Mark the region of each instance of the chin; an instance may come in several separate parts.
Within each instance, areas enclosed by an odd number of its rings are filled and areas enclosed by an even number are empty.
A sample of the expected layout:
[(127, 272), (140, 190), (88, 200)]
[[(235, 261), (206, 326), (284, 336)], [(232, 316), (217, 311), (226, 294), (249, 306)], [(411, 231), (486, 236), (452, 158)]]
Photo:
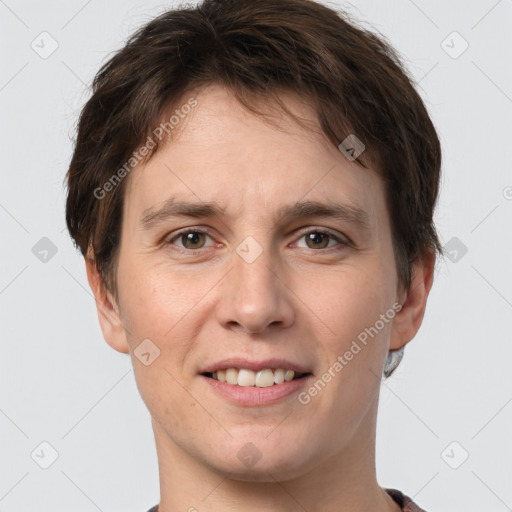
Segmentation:
[(229, 478), (234, 480), (252, 482), (270, 482), (291, 480), (308, 472), (314, 465), (314, 461), (308, 459), (308, 455), (303, 448), (302, 443), (287, 446), (277, 443), (271, 443), (262, 436), (260, 444), (255, 437), (255, 442), (249, 441), (240, 444), (236, 442), (219, 453), (215, 453), (213, 458), (211, 452), (205, 456), (205, 462), (213, 469), (225, 475), (229, 473)]

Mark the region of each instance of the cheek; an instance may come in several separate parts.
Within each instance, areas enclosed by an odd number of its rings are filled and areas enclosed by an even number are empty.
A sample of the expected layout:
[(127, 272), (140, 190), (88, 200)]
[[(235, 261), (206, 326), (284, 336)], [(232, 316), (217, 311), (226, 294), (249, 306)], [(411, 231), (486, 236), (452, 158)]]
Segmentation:
[(385, 311), (391, 307), (393, 296), (393, 285), (380, 262), (378, 257), (369, 257), (364, 264), (356, 265), (347, 265), (335, 271), (329, 271), (310, 279), (302, 279), (300, 296), (305, 297), (304, 304), (314, 312), (319, 320), (319, 325), (325, 325), (326, 337), (333, 348), (341, 349), (362, 331), (375, 323)]
[(208, 280), (203, 276), (191, 276), (179, 271), (168, 265), (154, 265), (137, 263), (136, 259), (131, 265), (120, 266), (119, 273), (119, 289), (122, 300), (122, 312), (127, 326), (131, 332), (150, 337), (163, 341), (179, 329), (179, 322), (198, 304), (208, 288)]
[[(180, 273), (161, 266), (149, 267), (135, 262), (128, 265), (119, 265), (118, 275), (122, 317), (127, 335), (137, 385), (140, 394), (148, 409), (158, 418), (172, 423), (197, 404), (183, 391), (182, 384), (186, 378), (182, 372), (195, 335), (189, 321), (191, 313), (200, 301), (205, 292), (198, 284), (202, 281), (186, 279)], [(145, 340), (149, 340), (150, 363), (146, 365), (140, 358), (142, 343), (149, 344)], [(152, 348), (152, 343), (157, 349)]]
[[(315, 400), (318, 415), (328, 417), (333, 414), (336, 418), (335, 424), (355, 422), (348, 428), (354, 428), (379, 389), (381, 368), (386, 356), (392, 316), (388, 315), (383, 322), (381, 316), (390, 310), (393, 301), (392, 286), (389, 275), (383, 271), (384, 267), (378, 257), (369, 257), (364, 266), (347, 266), (341, 271), (331, 272), (320, 281), (323, 285), (316, 288), (310, 287), (311, 301), (307, 305), (315, 304), (314, 310), (319, 318), (318, 343), (321, 356), (321, 374), (317, 376), (325, 385), (326, 391), (319, 392), (320, 398)], [(342, 435), (334, 429), (329, 435)], [(323, 384), (318, 382), (317, 389), (324, 389)], [(307, 296), (306, 289), (302, 291)], [(324, 330), (323, 325), (329, 328)]]
[[(317, 337), (322, 354), (322, 368), (317, 380), (318, 398), (312, 399), (318, 415), (337, 418), (326, 426), (327, 434), (335, 437), (355, 432), (358, 423), (374, 399), (379, 388), (381, 368), (385, 359), (393, 314), (392, 305), (393, 301), (392, 288), (388, 277), (380, 271), (381, 266), (377, 257), (372, 265), (367, 266), (363, 269), (348, 268), (341, 274), (337, 272), (332, 274), (327, 284), (315, 292), (314, 301), (317, 306), (316, 311), (321, 320), (329, 329)], [(347, 425), (347, 429), (343, 434), (335, 425)]]
[[(119, 266), (119, 292), (121, 303), (121, 310), (136, 380), (141, 396), (150, 410), (154, 410), (159, 402), (158, 395), (181, 396), (182, 407), (186, 407), (187, 397), (181, 395), (182, 391), (179, 383), (183, 382), (187, 358), (192, 346), (196, 333), (190, 323), (191, 314), (197, 306), (205, 292), (197, 283), (201, 280), (186, 280), (175, 271), (172, 275), (162, 267), (148, 268), (141, 265)], [(138, 358), (142, 352), (143, 343), (150, 345), (151, 363), (147, 366)], [(161, 403), (157, 408), (163, 407)]]

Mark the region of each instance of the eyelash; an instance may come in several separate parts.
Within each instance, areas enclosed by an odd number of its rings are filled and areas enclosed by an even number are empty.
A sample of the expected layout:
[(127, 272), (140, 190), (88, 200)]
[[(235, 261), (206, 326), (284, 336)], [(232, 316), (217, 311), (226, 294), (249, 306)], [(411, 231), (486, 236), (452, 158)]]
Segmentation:
[[(313, 228), (300, 233), (298, 240), (311, 233), (317, 233), (325, 235), (337, 241), (340, 244), (333, 249), (336, 251), (340, 251), (352, 245), (349, 242), (341, 239), (331, 232), (321, 228)], [(166, 245), (176, 245), (172, 242), (189, 233), (198, 233), (207, 235), (213, 239), (213, 237), (208, 230), (191, 228), (187, 228), (174, 234), (171, 239), (166, 239)], [(197, 249), (189, 249), (182, 247), (176, 246), (179, 251), (193, 255), (204, 250), (204, 247)], [(326, 251), (330, 251), (333, 247), (319, 249), (305, 248), (315, 252)]]

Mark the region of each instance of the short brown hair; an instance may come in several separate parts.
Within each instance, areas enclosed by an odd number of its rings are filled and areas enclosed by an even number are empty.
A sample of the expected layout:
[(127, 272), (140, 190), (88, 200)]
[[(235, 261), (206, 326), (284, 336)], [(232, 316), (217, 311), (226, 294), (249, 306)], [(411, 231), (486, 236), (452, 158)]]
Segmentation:
[[(216, 82), (229, 87), (244, 106), (257, 114), (257, 100), (272, 98), (291, 115), (277, 94), (281, 91), (290, 91), (309, 101), (316, 111), (321, 130), (336, 147), (352, 133), (365, 144), (365, 150), (356, 160), (363, 168), (374, 167), (386, 184), (386, 200), (392, 226), (393, 245), (399, 283), (405, 290), (410, 288), (412, 263), (428, 251), (443, 253), (433, 221), (433, 212), (437, 200), (441, 162), (440, 141), (426, 109), (401, 59), (384, 37), (359, 27), (347, 15), (310, 0), (205, 0), (196, 6), (167, 11), (140, 28), (114, 56), (101, 67), (93, 82), (93, 93), (80, 114), (74, 152), (67, 175), (66, 223), (72, 238), (85, 257), (91, 251), (106, 288), (117, 297), (116, 274), (126, 179), (121, 180), (99, 199), (97, 193), (130, 158), (154, 131), (155, 126), (193, 90)], [(151, 158), (161, 145), (156, 142), (145, 159)]]

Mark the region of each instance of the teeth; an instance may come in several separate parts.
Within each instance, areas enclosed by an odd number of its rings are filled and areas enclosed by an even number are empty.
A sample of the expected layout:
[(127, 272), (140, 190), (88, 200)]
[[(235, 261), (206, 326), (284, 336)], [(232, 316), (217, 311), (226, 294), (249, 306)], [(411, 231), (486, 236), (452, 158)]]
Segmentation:
[[(245, 387), (250, 386), (254, 386), (255, 385), (256, 377), (254, 372), (250, 370), (244, 369), (242, 369), (238, 371), (238, 378), (237, 383), (239, 386), (243, 386)], [(235, 371), (236, 373), (236, 370), (232, 370)]]
[(238, 371), (235, 369), (228, 369), (226, 372), (226, 382), (230, 384), (234, 385), (238, 384)]
[(281, 384), (284, 382), (285, 378), (285, 370), (281, 369), (276, 369), (274, 373), (274, 382), (277, 384)]
[(265, 369), (260, 371), (256, 374), (255, 383), (256, 387), (266, 387), (273, 386), (274, 384), (274, 374), (272, 370), (270, 369)]
[(211, 375), (213, 378), (221, 382), (226, 382), (230, 384), (245, 387), (269, 387), (275, 384), (292, 381), (296, 373), (292, 370), (276, 369), (264, 369), (257, 372), (247, 369), (240, 369), (230, 368), (225, 370), (219, 370)]

